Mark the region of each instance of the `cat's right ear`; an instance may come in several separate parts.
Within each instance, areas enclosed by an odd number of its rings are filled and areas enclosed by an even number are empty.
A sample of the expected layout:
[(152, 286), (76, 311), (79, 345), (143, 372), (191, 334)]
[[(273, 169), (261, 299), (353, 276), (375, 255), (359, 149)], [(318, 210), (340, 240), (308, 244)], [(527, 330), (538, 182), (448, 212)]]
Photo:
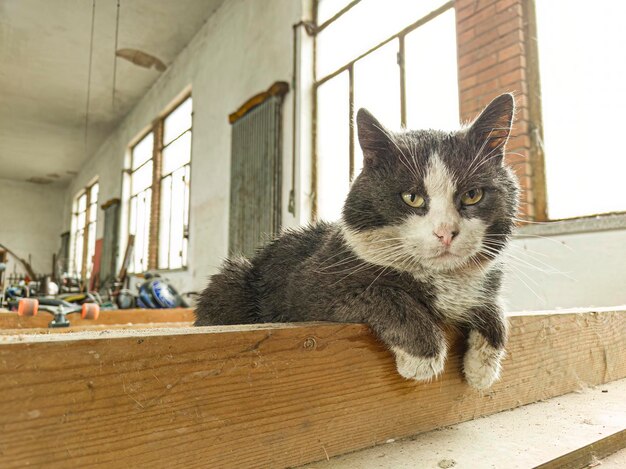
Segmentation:
[(370, 112), (363, 108), (360, 108), (356, 117), (359, 142), (364, 155), (365, 164), (374, 163), (378, 160), (380, 156), (389, 152), (391, 143), (391, 138), (390, 134)]

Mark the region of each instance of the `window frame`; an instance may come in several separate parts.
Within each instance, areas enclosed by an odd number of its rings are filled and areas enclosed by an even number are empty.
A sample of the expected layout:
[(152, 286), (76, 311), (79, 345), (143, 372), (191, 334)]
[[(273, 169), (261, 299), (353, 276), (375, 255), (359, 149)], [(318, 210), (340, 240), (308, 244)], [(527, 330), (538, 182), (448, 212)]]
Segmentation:
[[(187, 89), (167, 106), (163, 112), (158, 115), (156, 119), (134, 139), (128, 147), (127, 167), (123, 171), (123, 178), (129, 190), (125, 199), (126, 220), (125, 235), (130, 234), (131, 218), (130, 202), (133, 197), (131, 189), (132, 185), (131, 175), (150, 161), (152, 161), (152, 181), (150, 186), (151, 194), (148, 235), (148, 257), (145, 271), (137, 271), (133, 261), (128, 271), (133, 274), (140, 274), (146, 271), (166, 271), (170, 272), (188, 270), (188, 255), (184, 260), (182, 266), (174, 268), (166, 267), (159, 267), (158, 263), (159, 257), (159, 236), (161, 208), (161, 187), (162, 181), (173, 173), (162, 175), (163, 150), (189, 132), (193, 143), (194, 114), (193, 101), (191, 89)], [(192, 99), (191, 120), (191, 125), (168, 143), (164, 145), (164, 121), (188, 99)], [(132, 156), (133, 150), (149, 133), (153, 133), (153, 145), (151, 158), (132, 171)], [(193, 147), (191, 143), (189, 162), (177, 168), (188, 167), (188, 204), (190, 205), (192, 159)], [(191, 211), (189, 205), (187, 225), (183, 229), (184, 237), (189, 245), (190, 234), (189, 225), (191, 217)]]
[[(348, 72), (349, 86), (349, 113), (347, 117), (347, 124), (351, 130), (355, 118), (354, 101), (354, 69), (355, 63), (380, 49), (395, 40), (399, 41), (398, 52), (398, 60), (400, 83), (400, 121), (402, 128), (406, 127), (407, 119), (405, 49), (405, 37), (410, 33), (446, 12), (455, 8), (455, 0), (449, 0), (437, 8), (379, 43), (368, 50), (355, 57), (340, 67), (320, 78), (317, 77), (317, 35), (344, 15), (363, 0), (354, 0), (347, 5), (330, 18), (315, 28), (313, 35), (314, 58), (313, 63), (313, 77), (312, 164), (311, 190), (312, 196), (311, 217), (313, 221), (317, 220), (318, 214), (318, 198), (317, 189), (318, 179), (317, 168), (318, 164), (317, 129), (318, 105), (317, 100), (319, 87), (328, 81), (344, 72)], [(354, 131), (349, 131), (349, 181), (352, 182), (355, 176), (355, 138)], [(315, 0), (313, 15), (316, 22), (318, 17), (318, 6), (319, 0)]]

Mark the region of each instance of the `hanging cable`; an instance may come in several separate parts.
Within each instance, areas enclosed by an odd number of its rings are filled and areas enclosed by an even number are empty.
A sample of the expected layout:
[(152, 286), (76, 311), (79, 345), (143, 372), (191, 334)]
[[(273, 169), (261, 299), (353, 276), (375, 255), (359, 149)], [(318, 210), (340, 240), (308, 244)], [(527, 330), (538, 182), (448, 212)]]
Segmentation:
[(95, 18), (95, 10), (96, 0), (93, 0), (92, 7), (91, 32), (88, 75), (87, 90), (86, 104), (85, 119), (84, 140), (85, 152), (86, 154), (88, 149), (87, 146), (88, 133), (89, 115), (90, 97), (91, 87), (91, 76), (92, 70), (93, 50), (94, 32)]
[(118, 47), (119, 24), (120, 10), (120, 0), (117, 0), (116, 24), (115, 35), (115, 42), (113, 58), (113, 72), (112, 95), (112, 110), (115, 111), (115, 103), (116, 81), (116, 71), (117, 55), (116, 55)]

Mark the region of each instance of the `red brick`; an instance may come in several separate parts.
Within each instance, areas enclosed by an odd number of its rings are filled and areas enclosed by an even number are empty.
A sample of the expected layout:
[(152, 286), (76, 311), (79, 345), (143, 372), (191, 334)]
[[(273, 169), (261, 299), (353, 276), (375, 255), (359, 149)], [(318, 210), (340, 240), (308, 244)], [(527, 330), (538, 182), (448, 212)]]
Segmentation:
[(526, 81), (526, 76), (525, 69), (522, 68), (518, 68), (514, 70), (506, 73), (499, 76), (498, 81), (499, 79), (499, 86), (503, 87), (513, 85), (520, 85), (521, 83)]
[(461, 32), (465, 30), (470, 27), (477, 26), (481, 27), (486, 24), (490, 24), (493, 20), (496, 15), (496, 8), (494, 3), (485, 8), (466, 18), (459, 20), (457, 28)]
[(461, 65), (463, 61), (463, 57), (461, 57), (460, 63), (460, 67), (459, 74), (461, 75), (468, 76), (474, 74), (491, 67), (497, 64), (497, 54), (492, 54), (492, 55), (485, 57), (481, 60), (475, 61), (465, 66)]
[(520, 0), (498, 0), (496, 4), (497, 10), (499, 12), (503, 11), (515, 5), (519, 5), (521, 4)]
[(480, 83), (497, 78), (501, 77), (505, 75), (513, 70), (525, 67), (525, 57), (515, 57), (504, 62), (497, 63), (493, 66), (489, 68), (484, 70), (477, 74), (477, 81)]
[(485, 8), (490, 6), (499, 2), (499, 0), (474, 0), (464, 1), (458, 0), (455, 2), (456, 16), (458, 21), (462, 21), (478, 13)]
[(512, 32), (502, 37), (498, 38), (483, 46), (473, 50), (467, 51), (465, 48), (459, 47), (459, 54), (463, 56), (473, 57), (478, 59), (488, 54), (494, 53), (498, 53), (502, 50), (507, 48), (515, 44), (520, 44), (520, 35), (515, 32)]
[(477, 83), (477, 77), (476, 75), (472, 75), (462, 80), (460, 80), (459, 85), (459, 89), (462, 90), (466, 90), (476, 85)]
[(472, 28), (461, 33), (457, 34), (457, 42), (458, 44), (462, 44), (466, 43), (475, 37), (475, 30), (476, 29)]
[(503, 36), (511, 31), (518, 30), (522, 30), (523, 26), (521, 18), (513, 18), (508, 21), (502, 23), (497, 26), (497, 31), (499, 36)]
[(523, 43), (519, 42), (514, 43), (502, 49), (498, 53), (498, 60), (503, 61), (515, 56), (524, 54), (524, 48)]
[(474, 97), (479, 98), (483, 96), (492, 92), (493, 90), (498, 89), (498, 83), (497, 78), (493, 80), (488, 82), (481, 83), (474, 87), (463, 92), (463, 98), (469, 98)]

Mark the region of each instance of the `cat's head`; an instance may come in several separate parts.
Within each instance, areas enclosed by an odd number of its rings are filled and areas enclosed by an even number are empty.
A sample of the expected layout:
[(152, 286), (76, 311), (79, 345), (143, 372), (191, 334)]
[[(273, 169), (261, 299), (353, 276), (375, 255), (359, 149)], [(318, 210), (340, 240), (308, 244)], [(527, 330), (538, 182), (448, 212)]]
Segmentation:
[(504, 148), (510, 134), (515, 107), (512, 94), (503, 94), (492, 101), (471, 124), (455, 132), (420, 130), (396, 133), (388, 131), (367, 110), (361, 109), (357, 114), (358, 136), (364, 156), (364, 168), (353, 184), (343, 209), (343, 228), (346, 239), (359, 256), (370, 262), (406, 270), (449, 271), (468, 267), (493, 258), (499, 253), (513, 228), (518, 206), (519, 183), (504, 160)]

